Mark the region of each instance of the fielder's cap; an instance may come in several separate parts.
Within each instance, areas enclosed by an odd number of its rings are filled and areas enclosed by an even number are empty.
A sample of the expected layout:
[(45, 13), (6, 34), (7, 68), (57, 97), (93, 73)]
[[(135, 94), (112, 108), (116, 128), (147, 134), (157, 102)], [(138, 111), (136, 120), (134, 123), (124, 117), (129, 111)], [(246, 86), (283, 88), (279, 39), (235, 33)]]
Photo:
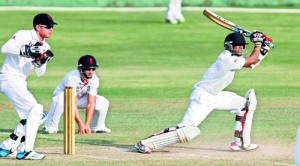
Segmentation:
[(58, 24), (54, 22), (51, 16), (45, 13), (39, 13), (41, 14), (37, 14), (34, 18), (33, 21), (33, 25), (41, 24), (44, 25), (52, 25), (56, 24), (56, 25)]

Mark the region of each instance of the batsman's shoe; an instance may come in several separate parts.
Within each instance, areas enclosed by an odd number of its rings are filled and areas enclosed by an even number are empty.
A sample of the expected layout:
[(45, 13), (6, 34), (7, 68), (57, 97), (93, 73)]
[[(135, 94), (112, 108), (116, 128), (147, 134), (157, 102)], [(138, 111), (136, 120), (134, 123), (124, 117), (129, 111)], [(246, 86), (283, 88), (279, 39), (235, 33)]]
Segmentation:
[(101, 128), (96, 130), (92, 130), (93, 133), (110, 133), (111, 131), (111, 129), (104, 127), (106, 128)]
[(151, 154), (152, 152), (150, 148), (146, 146), (142, 145), (141, 141), (137, 142), (137, 144), (135, 146), (135, 147), (138, 151), (138, 152), (146, 154)]
[(40, 120), (40, 125), (44, 123), (46, 120), (48, 116), (46, 112), (43, 112), (43, 113)]
[(260, 146), (257, 144), (250, 144), (249, 147), (245, 148), (242, 147), (242, 143), (239, 141), (240, 142), (233, 140), (231, 144), (230, 149), (234, 151), (245, 151), (254, 150), (258, 148)]
[(0, 148), (0, 157), (6, 157), (11, 153), (10, 150), (8, 150)]
[(25, 160), (42, 160), (45, 156), (44, 154), (40, 154), (33, 151), (28, 152), (24, 151), (25, 152), (18, 153), (16, 157), (16, 159), (20, 160), (24, 159)]
[(59, 131), (48, 128), (44, 127), (42, 130), (42, 133), (45, 134), (55, 134)]

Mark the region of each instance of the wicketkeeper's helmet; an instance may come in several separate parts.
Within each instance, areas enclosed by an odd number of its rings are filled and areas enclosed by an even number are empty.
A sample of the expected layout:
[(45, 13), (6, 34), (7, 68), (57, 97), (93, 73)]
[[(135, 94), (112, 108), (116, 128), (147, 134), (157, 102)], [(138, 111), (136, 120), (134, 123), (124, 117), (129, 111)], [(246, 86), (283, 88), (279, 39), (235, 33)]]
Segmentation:
[(77, 64), (78, 70), (79, 70), (81, 75), (88, 79), (92, 77), (88, 77), (85, 73), (85, 69), (94, 69), (98, 68), (98, 66), (95, 58), (91, 55), (85, 55), (81, 57), (80, 58), (78, 61), (78, 66)]
[(226, 36), (224, 43), (225, 50), (226, 50), (232, 51), (233, 50), (233, 46), (242, 45), (244, 46), (244, 50), (245, 49), (245, 45), (248, 44), (245, 40), (244, 36), (240, 33), (230, 33), (230, 34)]

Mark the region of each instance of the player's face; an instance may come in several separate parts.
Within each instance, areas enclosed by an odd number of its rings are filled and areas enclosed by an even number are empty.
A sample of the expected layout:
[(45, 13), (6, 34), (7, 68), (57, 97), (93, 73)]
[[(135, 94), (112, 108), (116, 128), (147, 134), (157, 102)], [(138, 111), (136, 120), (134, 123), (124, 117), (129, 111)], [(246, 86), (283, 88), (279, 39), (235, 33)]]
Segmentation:
[(92, 77), (96, 69), (97, 68), (84, 68), (84, 72), (87, 77)]
[(244, 49), (245, 49), (243, 45), (236, 45), (238, 46), (233, 46), (233, 52), (239, 55), (242, 55), (244, 51)]
[(53, 30), (53, 25), (36, 25), (36, 30), (38, 34), (38, 37), (39, 35), (42, 39), (46, 38), (50, 38)]

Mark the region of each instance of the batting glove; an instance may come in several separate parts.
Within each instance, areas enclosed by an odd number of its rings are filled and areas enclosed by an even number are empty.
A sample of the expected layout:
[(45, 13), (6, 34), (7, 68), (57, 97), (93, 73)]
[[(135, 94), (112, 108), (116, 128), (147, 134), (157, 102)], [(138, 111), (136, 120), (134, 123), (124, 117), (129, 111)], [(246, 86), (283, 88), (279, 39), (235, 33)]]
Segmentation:
[(261, 46), (265, 39), (264, 34), (263, 32), (254, 30), (251, 34), (250, 37), (250, 41), (254, 43), (255, 45), (259, 45)]

